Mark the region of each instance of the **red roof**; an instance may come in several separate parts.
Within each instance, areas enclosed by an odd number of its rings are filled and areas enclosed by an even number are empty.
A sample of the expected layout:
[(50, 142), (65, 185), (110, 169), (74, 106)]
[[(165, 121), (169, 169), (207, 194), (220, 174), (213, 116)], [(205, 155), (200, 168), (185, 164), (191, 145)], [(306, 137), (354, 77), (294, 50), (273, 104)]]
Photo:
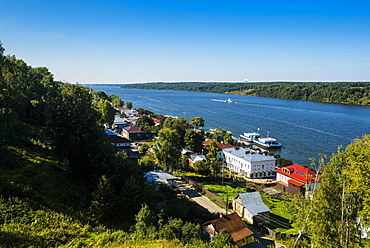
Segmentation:
[(289, 180), (288, 182), (293, 181), (290, 183), (292, 183), (298, 186), (302, 186), (304, 184), (300, 185), (297, 184), (301, 183), (314, 183), (317, 177), (317, 173), (314, 171), (308, 168), (295, 164), (287, 166), (280, 168), (274, 170), (278, 173), (282, 174), (296, 180)]
[(124, 110), (128, 110), (128, 108), (117, 106), (114, 108)]
[(159, 119), (153, 118), (154, 123), (161, 123), (161, 121)]
[[(230, 148), (235, 148), (237, 147), (227, 143), (222, 143), (216, 142), (217, 147), (221, 150), (223, 149)], [(206, 146), (210, 146), (210, 145), (212, 141), (213, 140), (207, 140), (203, 142), (203, 145)]]
[(288, 180), (288, 183), (291, 183), (297, 186), (302, 186), (305, 184), (300, 182), (299, 182), (293, 179)]

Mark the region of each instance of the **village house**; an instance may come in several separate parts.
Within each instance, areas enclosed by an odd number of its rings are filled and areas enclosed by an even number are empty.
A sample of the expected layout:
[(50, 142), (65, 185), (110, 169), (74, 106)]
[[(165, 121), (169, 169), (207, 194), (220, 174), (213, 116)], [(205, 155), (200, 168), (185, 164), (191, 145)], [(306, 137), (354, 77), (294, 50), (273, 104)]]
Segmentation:
[(268, 221), (269, 217), (270, 209), (264, 204), (260, 195), (259, 192), (255, 191), (257, 192), (239, 193), (233, 200), (233, 204), (232, 202), (233, 210), (240, 216), (248, 220), (252, 224), (256, 222), (256, 221), (259, 223)]
[(149, 183), (153, 183), (159, 186), (159, 185), (163, 184), (167, 185), (174, 186), (175, 182), (175, 180), (179, 180), (179, 178), (166, 171), (156, 170), (154, 171), (150, 171), (145, 173), (144, 176), (147, 182)]
[(148, 140), (150, 137), (149, 132), (145, 129), (136, 125), (131, 125), (133, 126), (124, 127), (121, 132), (121, 135), (131, 141), (134, 140)]
[(238, 214), (234, 212), (234, 213), (225, 216), (221, 216), (220, 218), (213, 220), (209, 221), (204, 225), (202, 227), (205, 232), (210, 238), (211, 239), (218, 234), (222, 229), (226, 229), (230, 234), (233, 240), (233, 242), (235, 242), (238, 247), (242, 246), (244, 242), (243, 240), (248, 237), (253, 235), (254, 233), (250, 230), (247, 227), (246, 223), (240, 218)]
[(282, 191), (293, 194), (305, 193), (313, 190), (317, 188), (318, 184), (318, 176), (316, 172), (308, 168), (295, 164), (287, 166), (275, 170), (276, 172), (277, 188)]
[(190, 155), (189, 160), (189, 165), (193, 167), (194, 167), (194, 166), (197, 161), (204, 161), (205, 163), (206, 159), (205, 155)]
[(227, 148), (222, 150), (223, 156), (222, 160), (223, 160), (224, 165), (230, 169), (242, 174), (247, 177), (252, 178), (269, 178), (274, 177), (275, 173), (274, 172), (276, 164), (276, 159), (272, 156), (267, 156), (260, 152), (256, 152), (256, 151), (249, 148)]
[(129, 152), (129, 151), (131, 147), (131, 142), (125, 138), (120, 136), (116, 133), (113, 131), (108, 129), (108, 130), (105, 131), (106, 135), (107, 133), (108, 141), (112, 143), (121, 151)]
[(128, 122), (123, 118), (117, 115), (116, 115), (114, 120), (113, 122), (112, 129), (119, 133), (121, 132), (122, 128), (126, 127), (130, 125), (129, 122)]

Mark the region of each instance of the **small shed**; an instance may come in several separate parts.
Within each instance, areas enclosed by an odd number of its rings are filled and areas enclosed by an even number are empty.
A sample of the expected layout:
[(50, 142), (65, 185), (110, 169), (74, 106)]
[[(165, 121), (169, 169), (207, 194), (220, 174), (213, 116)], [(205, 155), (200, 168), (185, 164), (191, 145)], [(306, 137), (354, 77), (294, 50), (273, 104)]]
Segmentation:
[(249, 221), (250, 223), (254, 223), (254, 222), (257, 217), (259, 221), (268, 221), (269, 217), (270, 209), (264, 204), (260, 195), (259, 192), (255, 191), (257, 192), (239, 193), (233, 200), (233, 210), (237, 212), (239, 216), (243, 217)]
[(174, 186), (174, 181), (179, 179), (179, 178), (166, 171), (156, 170), (154, 171), (150, 171), (145, 173), (144, 176), (145, 177), (147, 182), (153, 183), (158, 185), (162, 184), (166, 184), (172, 186)]

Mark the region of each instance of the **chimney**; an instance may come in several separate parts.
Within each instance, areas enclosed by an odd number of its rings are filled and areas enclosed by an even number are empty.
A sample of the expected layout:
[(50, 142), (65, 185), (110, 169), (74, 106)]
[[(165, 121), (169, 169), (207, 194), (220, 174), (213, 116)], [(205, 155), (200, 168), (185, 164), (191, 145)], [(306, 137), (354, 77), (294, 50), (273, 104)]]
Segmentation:
[(249, 154), (250, 152), (251, 151), (247, 150), (246, 149), (245, 154)]

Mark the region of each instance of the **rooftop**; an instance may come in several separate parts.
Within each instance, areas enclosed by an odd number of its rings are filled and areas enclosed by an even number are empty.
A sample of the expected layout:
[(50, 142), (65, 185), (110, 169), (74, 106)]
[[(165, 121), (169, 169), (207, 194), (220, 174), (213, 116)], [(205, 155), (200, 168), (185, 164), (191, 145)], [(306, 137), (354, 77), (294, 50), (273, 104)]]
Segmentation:
[(259, 192), (255, 191), (257, 192), (239, 193), (238, 196), (242, 202), (244, 207), (247, 208), (250, 213), (254, 215), (258, 215), (260, 213), (269, 212), (270, 210), (263, 202)]
[(229, 231), (232, 238), (234, 242), (240, 241), (241, 240), (254, 234), (253, 232), (248, 229), (246, 224), (239, 216), (235, 211), (234, 213), (221, 217), (221, 218), (210, 221), (210, 222), (213, 226), (217, 232), (219, 232), (223, 229), (225, 229)]
[(292, 180), (288, 181), (298, 186), (303, 186), (302, 182), (305, 183), (312, 183), (316, 181), (317, 181), (318, 176), (316, 172), (306, 167), (305, 167), (295, 164), (287, 166), (280, 168), (274, 170), (278, 173), (282, 174), (291, 178), (299, 181), (299, 182)]
[(227, 149), (223, 149), (223, 152), (229, 153), (233, 155), (243, 159), (250, 162), (270, 161), (272, 160), (274, 161), (277, 159), (272, 156), (267, 156), (263, 154), (249, 148), (225, 148)]

